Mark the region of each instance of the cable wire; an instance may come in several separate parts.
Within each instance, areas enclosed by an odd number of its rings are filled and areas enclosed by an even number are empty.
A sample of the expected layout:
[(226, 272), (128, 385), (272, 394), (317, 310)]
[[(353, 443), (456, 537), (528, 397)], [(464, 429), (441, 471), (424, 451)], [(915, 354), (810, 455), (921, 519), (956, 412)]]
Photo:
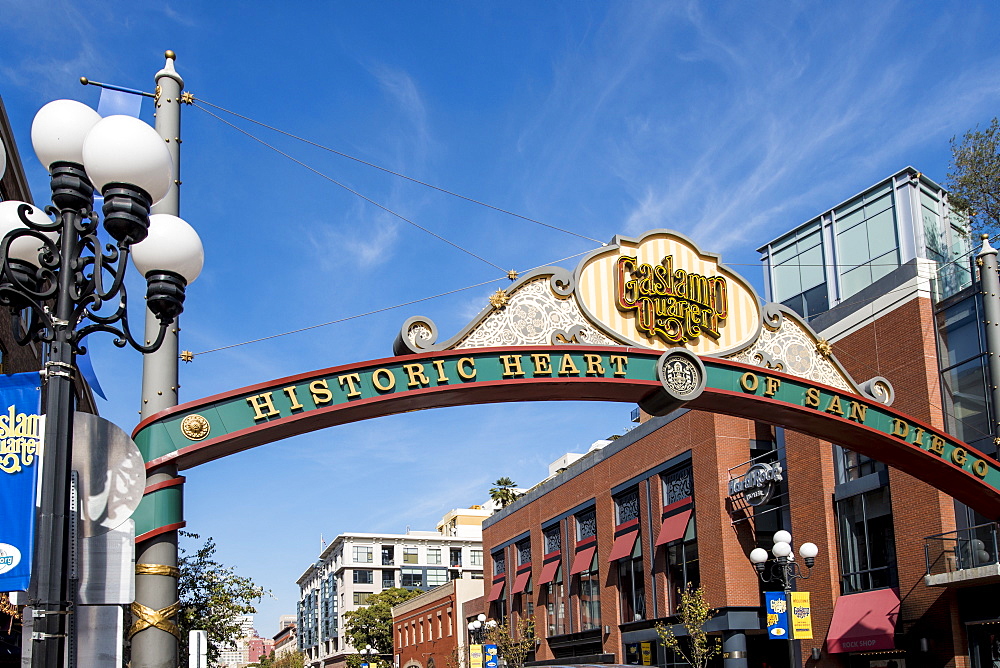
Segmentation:
[(459, 250), (501, 271), (507, 271), (498, 265), (463, 247), (424, 227), (340, 182), (277, 148), (247, 131), (235, 125), (197, 104), (192, 105), (197, 108), (252, 139), (321, 177), (418, 229)]
[(455, 192), (447, 189), (406, 175), (334, 149), (232, 111), (199, 98), (194, 98), (199, 102), (259, 126), (320, 149), (406, 180), (457, 198), (548, 228), (600, 244), (604, 247), (605, 242), (519, 214)]

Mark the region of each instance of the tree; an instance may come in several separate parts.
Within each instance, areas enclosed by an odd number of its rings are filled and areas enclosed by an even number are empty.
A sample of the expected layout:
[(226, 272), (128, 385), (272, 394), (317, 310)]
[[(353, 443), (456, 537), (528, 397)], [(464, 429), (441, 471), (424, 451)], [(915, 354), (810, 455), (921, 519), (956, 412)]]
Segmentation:
[(984, 231), (1000, 229), (1000, 122), (995, 116), (986, 129), (980, 131), (979, 126), (965, 133), (959, 141), (955, 136), (950, 140), (952, 156), (946, 184), (950, 192), (949, 199), (953, 207), (969, 216), (973, 229)]
[(267, 657), (263, 657), (257, 664), (250, 664), (250, 666), (256, 666), (256, 668), (304, 668), (305, 662), (305, 657), (303, 653), (296, 651), (284, 654), (280, 657), (276, 658), (273, 650)]
[[(421, 591), (398, 588), (390, 588), (369, 597), (365, 606), (344, 614), (345, 625), (344, 632), (345, 638), (350, 645), (357, 649), (363, 648), (369, 645), (380, 655), (391, 655), (393, 651), (392, 616), (391, 608), (404, 602), (422, 593)], [(360, 664), (360, 656), (351, 654), (348, 658), (349, 665)]]
[(503, 659), (509, 668), (522, 668), (527, 656), (535, 647), (534, 621), (532, 617), (518, 619), (512, 631), (505, 622), (494, 625), (488, 623), (484, 634), (486, 644), (496, 644), (498, 655)]
[[(248, 578), (238, 575), (233, 567), (227, 567), (216, 560), (215, 555), (217, 547), (210, 536), (202, 546), (192, 553), (180, 547), (178, 591), (180, 604), (177, 621), (180, 632), (179, 650), (182, 661), (186, 662), (188, 634), (189, 630), (207, 630), (209, 639), (208, 658), (210, 664), (215, 663), (222, 648), (233, 645), (242, 637), (243, 632), (238, 619), (241, 615), (249, 615), (257, 612), (253, 604), (261, 599), (268, 592)], [(187, 532), (179, 532), (185, 538), (200, 539), (200, 535)]]
[(675, 652), (687, 663), (695, 668), (706, 668), (711, 660), (721, 652), (719, 645), (710, 637), (704, 628), (707, 621), (713, 617), (715, 611), (708, 606), (701, 588), (692, 588), (688, 586), (681, 594), (681, 600), (676, 614), (688, 637), (683, 641), (675, 636), (672, 626), (666, 626), (660, 623), (656, 624), (656, 630), (666, 648)]
[(490, 495), (492, 500), (502, 508), (506, 507), (515, 501), (520, 495), (513, 489), (518, 485), (508, 477), (505, 476), (500, 478), (494, 483), (494, 487), (490, 489)]

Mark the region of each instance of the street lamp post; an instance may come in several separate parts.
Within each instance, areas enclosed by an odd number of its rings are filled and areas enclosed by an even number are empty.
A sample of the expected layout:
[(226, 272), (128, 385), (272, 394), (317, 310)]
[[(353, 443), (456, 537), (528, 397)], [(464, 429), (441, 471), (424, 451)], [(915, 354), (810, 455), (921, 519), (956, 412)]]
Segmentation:
[[(153, 129), (137, 119), (124, 116), (101, 117), (86, 105), (68, 99), (46, 104), (34, 118), (30, 135), (37, 156), (51, 174), (52, 205), (43, 212), (26, 202), (5, 202), (0, 214), (0, 304), (10, 309), (13, 336), (21, 346), (36, 341), (45, 345), (45, 427), (40, 506), (34, 553), (34, 623), (32, 665), (53, 668), (63, 664), (66, 644), (66, 616), (71, 613), (67, 561), (69, 546), (68, 508), (77, 354), (84, 352), (83, 338), (97, 331), (113, 333), (117, 347), (129, 346), (146, 353), (160, 347), (168, 327), (182, 310), (186, 285), (196, 278), (202, 267), (203, 252), (199, 236), (183, 220), (171, 215), (149, 215), (150, 206), (166, 194), (173, 179), (173, 167), (166, 146)], [(129, 255), (147, 281), (146, 305), (159, 322), (158, 333), (144, 344), (134, 338), (129, 324), (125, 279)], [(104, 231), (110, 240), (102, 237), (92, 203), (95, 187), (104, 195)]]
[[(805, 564), (805, 570), (794, 560), (791, 533), (783, 530), (774, 533), (771, 553), (773, 557), (769, 575), (766, 571), (766, 563), (768, 559), (768, 552), (762, 548), (756, 548), (750, 552), (749, 558), (762, 582), (775, 582), (782, 586), (787, 609), (791, 621), (791, 590), (795, 579), (809, 579), (819, 548), (812, 542), (803, 543), (798, 550)], [(788, 634), (789, 668), (794, 668), (796, 661), (796, 655), (790, 620)]]

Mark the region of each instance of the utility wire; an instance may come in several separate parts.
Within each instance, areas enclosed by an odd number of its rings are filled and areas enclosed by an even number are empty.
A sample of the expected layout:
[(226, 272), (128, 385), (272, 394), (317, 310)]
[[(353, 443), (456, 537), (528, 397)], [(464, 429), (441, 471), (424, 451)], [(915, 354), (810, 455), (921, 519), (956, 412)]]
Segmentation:
[[(338, 319), (264, 337), (227, 345), (194, 353), (195, 356), (224, 350), (278, 338), (340, 323), (416, 304), (480, 287), (503, 280), (503, 278), (497, 278), (434, 295), (380, 308), (363, 313), (351, 315)], [(527, 271), (531, 271), (538, 268), (551, 265), (586, 254), (591, 251), (586, 251), (544, 264)]]
[(275, 147), (245, 130), (222, 118), (209, 110), (194, 103), (195, 107), (206, 113), (257, 142), (274, 151), (323, 178), (388, 213), (459, 250), (501, 271), (506, 272), (503, 268), (467, 249), (420, 225), (413, 221), (364, 195)]
[(596, 239), (507, 210), (435, 185), (406, 175), (323, 145), (240, 114), (211, 103), (199, 98), (194, 98), (199, 102), (257, 125), (320, 149), (395, 176), (440, 192), (538, 225), (603, 245), (607, 243)]

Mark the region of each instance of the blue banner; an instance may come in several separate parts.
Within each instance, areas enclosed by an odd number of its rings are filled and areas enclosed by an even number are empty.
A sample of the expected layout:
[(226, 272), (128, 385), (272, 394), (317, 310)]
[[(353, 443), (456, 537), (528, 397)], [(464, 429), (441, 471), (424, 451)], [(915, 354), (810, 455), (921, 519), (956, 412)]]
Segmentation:
[(38, 371), (7, 376), (0, 375), (0, 592), (28, 590), (33, 549), (36, 512), (36, 493), (43, 432), (40, 414), (40, 376)]
[(789, 628), (788, 605), (784, 592), (765, 592), (765, 603), (766, 621), (769, 639), (776, 639), (785, 640), (789, 639)]
[(497, 668), (498, 662), (498, 652), (496, 644), (483, 644), (484, 662), (484, 668)]

